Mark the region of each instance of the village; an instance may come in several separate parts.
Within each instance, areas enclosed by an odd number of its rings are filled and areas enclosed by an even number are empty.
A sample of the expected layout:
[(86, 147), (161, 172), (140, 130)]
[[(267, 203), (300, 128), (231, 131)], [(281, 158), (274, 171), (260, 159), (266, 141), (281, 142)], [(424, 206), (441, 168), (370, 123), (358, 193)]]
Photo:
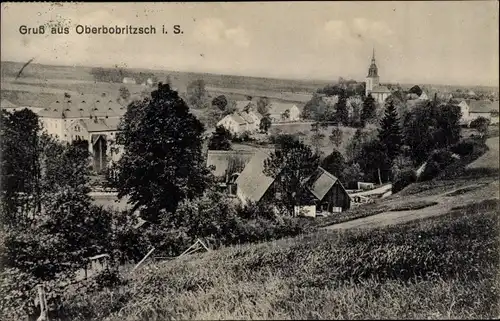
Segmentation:
[[(218, 126), (224, 128), (236, 142), (235, 147), (230, 150), (217, 150), (206, 147), (207, 166), (213, 166), (214, 174), (229, 195), (235, 195), (243, 204), (248, 200), (257, 202), (266, 195), (266, 191), (273, 190), (274, 180), (259, 180), (262, 176), (264, 155), (269, 155), (270, 141), (273, 131), (295, 125), (308, 125), (320, 122), (304, 112), (304, 107), (311, 103), (316, 97), (328, 108), (332, 108), (334, 113), (339, 99), (339, 94), (319, 93), (305, 104), (289, 102), (273, 101), (266, 97), (254, 98), (248, 95), (246, 100), (228, 101), (224, 95), (219, 95), (212, 100), (210, 108), (216, 108), (222, 103), (226, 109), (216, 120), (215, 126), (207, 129), (207, 142)], [(64, 142), (83, 141), (88, 147), (89, 152), (92, 157), (91, 165), (97, 180), (102, 179), (112, 165), (118, 162), (123, 152), (123, 147), (115, 143), (120, 121), (126, 110), (127, 103), (141, 97), (121, 96), (122, 86), (118, 98), (105, 93), (100, 95), (78, 94), (71, 95), (66, 93), (58, 100), (50, 102), (45, 106), (36, 103), (32, 105), (17, 105), (6, 99), (2, 99), (1, 108), (8, 111), (31, 110), (39, 116), (42, 127), (49, 134)], [(366, 97), (372, 96), (378, 110), (382, 110), (387, 100), (411, 109), (438, 99), (440, 105), (449, 104), (460, 107), (460, 125), (466, 128), (475, 120), (479, 118), (487, 119), (491, 125), (497, 125), (499, 120), (499, 102), (495, 93), (477, 94), (471, 90), (457, 90), (453, 92), (441, 92), (434, 90), (422, 90), (417, 84), (407, 89), (389, 84), (381, 86), (374, 49), (365, 82), (351, 84), (339, 83), (338, 88), (346, 88), (361, 85), (364, 92), (357, 91), (345, 101), (349, 118), (359, 110)], [(362, 202), (370, 202), (375, 198), (391, 196), (391, 182), (372, 181), (368, 182), (342, 182), (319, 166), (318, 171), (324, 171), (324, 178), (318, 174), (316, 180), (330, 178), (330, 182), (322, 182), (326, 186), (316, 187), (326, 189), (320, 193), (311, 191), (316, 198), (317, 205), (313, 211), (308, 204), (309, 211), (303, 215), (315, 216), (345, 210)], [(157, 78), (153, 75), (147, 78), (143, 76), (141, 86), (145, 88), (152, 88)], [(122, 84), (136, 84), (134, 77), (123, 77)], [(102, 184), (94, 187), (97, 194), (104, 189)], [(113, 189), (107, 188), (106, 196), (114, 195)], [(315, 186), (320, 182), (311, 180), (310, 185)]]
[[(2, 4), (2, 58), (0, 72), (0, 320), (60, 321), (71, 320), (368, 319), (469, 319), (498, 318), (499, 270), (499, 128), (498, 45), (498, 2), (353, 2), (309, 3), (198, 3)], [(77, 30), (73, 26), (150, 26), (164, 32), (147, 34), (41, 34), (20, 32), (19, 23), (28, 28)], [(175, 25), (175, 32), (165, 32), (169, 24)]]

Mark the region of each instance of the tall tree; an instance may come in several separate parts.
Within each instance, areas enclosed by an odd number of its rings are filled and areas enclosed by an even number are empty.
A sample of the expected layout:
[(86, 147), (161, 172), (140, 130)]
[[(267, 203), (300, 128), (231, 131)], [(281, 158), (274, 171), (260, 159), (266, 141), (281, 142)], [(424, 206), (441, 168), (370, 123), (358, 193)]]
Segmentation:
[(119, 197), (130, 195), (130, 201), (136, 205), (144, 207), (144, 218), (156, 223), (159, 219), (159, 213), (163, 211), (170, 213), (175, 211), (179, 202), (185, 199), (191, 199), (202, 194), (208, 183), (208, 177), (209, 171), (206, 167), (202, 153), (202, 135), (204, 131), (204, 127), (198, 119), (190, 113), (187, 104), (168, 86), (160, 83), (157, 90), (151, 92), (151, 98), (130, 104), (120, 126), (120, 132), (117, 136), (117, 142), (124, 146), (124, 154), (118, 163), (119, 171)]
[(19, 111), (15, 111), (11, 113), (1, 110), (0, 137), (1, 172), (0, 180), (2, 204), (4, 224), (15, 225), (24, 222), (26, 211), (17, 211), (16, 209), (27, 202), (38, 202), (41, 189), (39, 177), (40, 172), (38, 146), (39, 134), (41, 130), (37, 115), (27, 109)]
[(331, 143), (335, 145), (334, 146), (338, 147), (341, 145), (343, 138), (343, 133), (341, 129), (337, 126), (335, 126), (334, 128), (333, 126), (331, 133), (329, 137)]
[(376, 106), (374, 98), (373, 98), (370, 93), (365, 99), (363, 103), (362, 113), (361, 114), (361, 123), (363, 127), (368, 123), (373, 120), (376, 116)]
[(322, 168), (324, 168), (324, 169), (338, 178), (343, 182), (342, 175), (346, 165), (345, 160), (341, 153), (338, 150), (334, 149), (331, 154), (330, 154), (324, 158), (321, 164)]
[(268, 98), (266, 97), (260, 97), (257, 101), (257, 111), (263, 116), (267, 115), (269, 112), (269, 105), (270, 103)]
[(187, 89), (187, 102), (189, 106), (194, 108), (198, 108), (198, 109), (207, 107), (207, 103), (208, 95), (205, 88), (205, 81), (200, 79), (192, 82), (188, 84)]
[(339, 95), (338, 101), (336, 105), (336, 111), (335, 118), (337, 123), (339, 124), (348, 125), (349, 121), (349, 113), (347, 107), (347, 100), (346, 96), (343, 92), (341, 95)]
[(384, 117), (381, 122), (381, 126), (378, 137), (380, 141), (385, 148), (389, 159), (391, 161), (398, 155), (400, 154), (402, 143), (402, 136), (401, 129), (399, 125), (399, 121), (396, 109), (391, 99), (387, 104)]
[(277, 148), (264, 163), (264, 174), (275, 178), (280, 177), (280, 183), (283, 193), (283, 197), (277, 202), (291, 213), (293, 213), (294, 207), (299, 201), (298, 197), (304, 180), (312, 174), (317, 168), (319, 164), (319, 156), (312, 151), (310, 147), (304, 144), (292, 136), (284, 135), (280, 140)]
[(217, 126), (209, 141), (208, 145), (208, 149), (213, 150), (231, 150), (231, 137), (232, 137), (231, 133), (222, 126)]
[(272, 124), (271, 118), (270, 118), (269, 114), (266, 114), (266, 115), (262, 117), (260, 121), (259, 128), (263, 133), (268, 133), (268, 131)]
[(460, 107), (455, 105), (448, 104), (443, 106), (442, 106), (435, 112), (436, 126), (436, 130), (434, 134), (434, 140), (439, 148), (445, 148), (458, 142), (460, 138), (460, 123), (461, 114)]

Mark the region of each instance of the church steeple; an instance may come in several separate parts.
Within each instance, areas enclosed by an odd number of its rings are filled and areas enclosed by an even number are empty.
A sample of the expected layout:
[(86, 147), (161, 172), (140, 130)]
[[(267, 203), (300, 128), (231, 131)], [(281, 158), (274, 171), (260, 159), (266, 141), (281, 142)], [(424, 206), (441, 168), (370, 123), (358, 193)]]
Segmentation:
[(378, 77), (378, 69), (376, 65), (375, 56), (375, 49), (373, 48), (371, 63), (371, 64), (369, 68), (368, 75), (367, 77)]

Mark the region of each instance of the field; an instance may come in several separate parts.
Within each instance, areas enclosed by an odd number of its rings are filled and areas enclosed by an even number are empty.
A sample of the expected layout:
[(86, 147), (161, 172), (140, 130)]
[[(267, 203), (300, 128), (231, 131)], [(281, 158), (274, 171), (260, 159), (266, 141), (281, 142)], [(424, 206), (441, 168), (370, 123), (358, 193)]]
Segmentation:
[[(151, 72), (161, 81), (166, 81), (169, 76), (173, 86), (181, 93), (185, 93), (189, 82), (200, 79), (205, 81), (207, 90), (213, 98), (219, 94), (226, 94), (232, 99), (245, 99), (246, 95), (259, 96), (266, 96), (272, 99), (300, 103), (307, 102), (315, 90), (329, 83), (324, 81), (277, 79), (241, 76), (158, 70), (134, 69), (126, 69), (132, 72)], [(98, 82), (96, 83), (91, 73), (91, 67), (73, 66), (51, 66), (32, 63), (25, 68), (21, 76), (14, 82), (16, 76), (23, 64), (11, 62), (1, 62), (2, 91), (28, 91), (38, 92), (43, 91), (58, 94), (70, 91), (88, 94), (100, 94), (104, 92), (114, 95), (118, 95), (118, 89), (124, 84)], [(145, 88), (138, 85), (125, 84), (132, 93), (139, 93)]]
[(128, 283), (117, 288), (86, 295), (74, 294), (68, 298), (67, 313), (72, 320), (145, 320), (188, 319), (204, 320), (215, 319), (365, 319), (408, 318), (412, 319), (495, 318), (499, 316), (498, 298), (500, 286), (498, 270), (499, 265), (498, 200), (488, 200), (452, 209), (443, 216), (394, 227), (388, 227), (371, 230), (337, 231), (324, 231), (295, 238), (266, 243), (232, 247), (160, 263), (153, 263), (125, 276)]

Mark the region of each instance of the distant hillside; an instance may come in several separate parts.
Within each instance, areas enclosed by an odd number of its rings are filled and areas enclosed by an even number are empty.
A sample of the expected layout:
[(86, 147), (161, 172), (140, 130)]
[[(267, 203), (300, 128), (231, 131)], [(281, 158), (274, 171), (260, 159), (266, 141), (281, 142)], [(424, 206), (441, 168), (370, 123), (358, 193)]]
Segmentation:
[[(185, 87), (190, 82), (194, 80), (200, 79), (204, 80), (207, 86), (223, 88), (242, 88), (250, 90), (282, 91), (298, 93), (312, 93), (318, 88), (334, 82), (305, 80), (295, 80), (251, 77), (243, 76), (214, 74), (208, 73), (183, 72), (175, 71), (129, 68), (122, 68), (128, 75), (136, 73), (143, 73), (152, 74), (157, 77), (159, 81), (165, 81), (169, 76), (174, 86), (181, 91), (185, 91)], [(24, 68), (21, 78), (28, 77), (42, 79), (59, 79), (91, 81), (95, 80), (92, 74), (92, 67), (72, 66), (56, 66), (33, 63)], [(1, 62), (1, 77), (15, 77), (23, 65), (23, 63), (13, 62)], [(110, 71), (117, 68), (102, 68)]]

